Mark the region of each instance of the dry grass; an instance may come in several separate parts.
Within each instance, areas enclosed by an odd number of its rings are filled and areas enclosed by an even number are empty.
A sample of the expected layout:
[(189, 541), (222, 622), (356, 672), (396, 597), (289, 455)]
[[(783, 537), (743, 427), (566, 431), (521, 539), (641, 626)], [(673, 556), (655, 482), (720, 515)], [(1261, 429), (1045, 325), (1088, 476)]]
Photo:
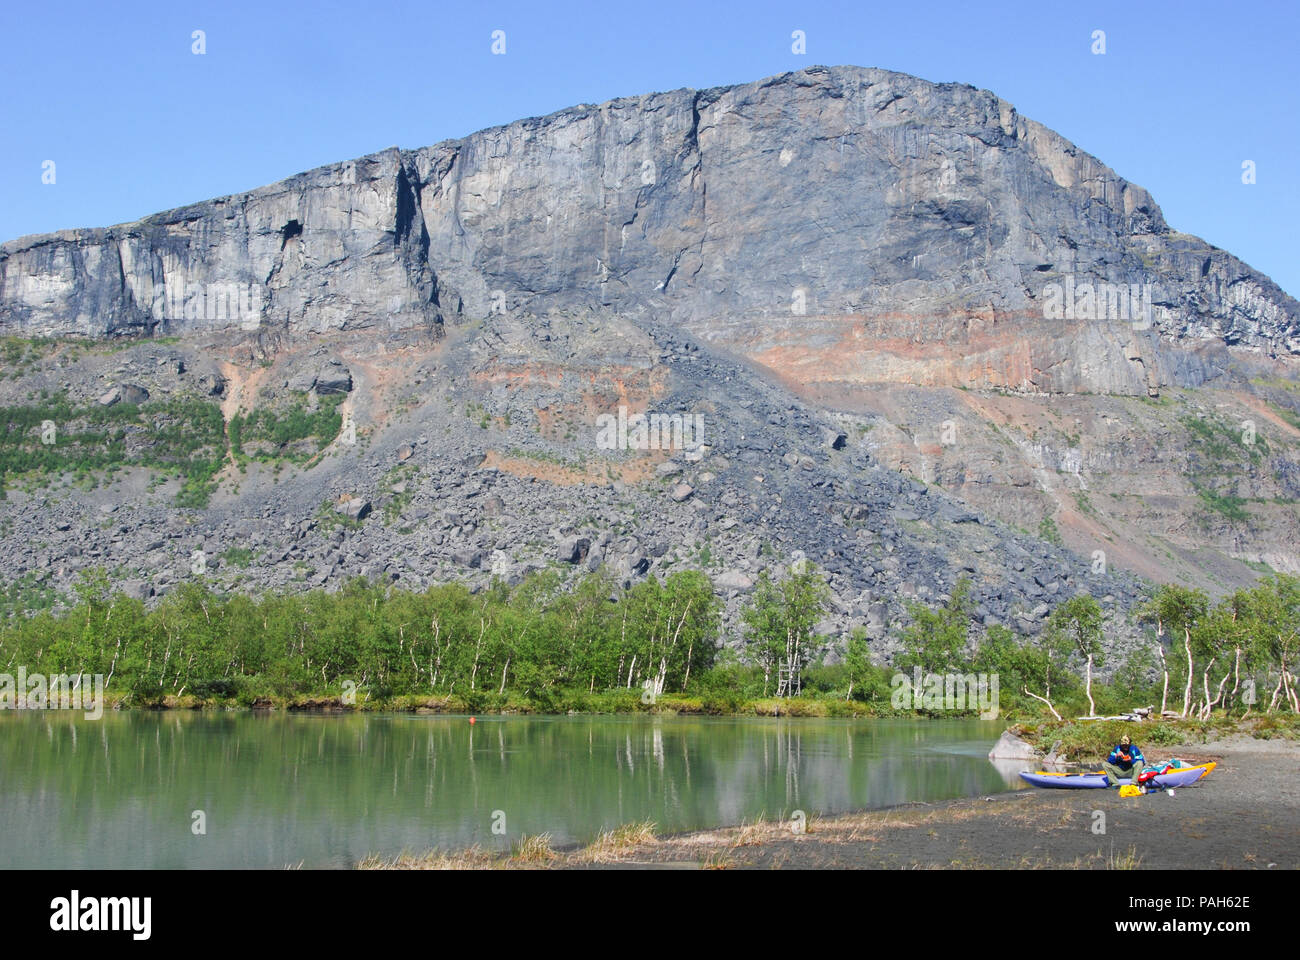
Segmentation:
[(845, 843), (865, 842), (876, 843), (880, 842), (881, 837), (877, 834), (861, 832), (861, 827), (853, 827), (846, 836), (840, 835), (830, 835), (822, 839), (830, 839), (832, 842)]
[(1127, 853), (1116, 856), (1113, 849), (1108, 855), (1106, 861), (1106, 870), (1135, 870), (1139, 868), (1142, 860), (1141, 856), (1137, 854), (1136, 847), (1130, 847)]
[(500, 858), (475, 845), (463, 850), (447, 852), (435, 850), (416, 855), (404, 851), (395, 857), (385, 858), (372, 855), (365, 858), (357, 864), (357, 869), (366, 870), (439, 870), (488, 869), (502, 865)]
[(404, 851), (395, 857), (367, 856), (356, 865), (359, 870), (442, 870), (527, 868), (541, 866), (578, 866), (619, 861), (639, 849), (657, 843), (654, 822), (644, 821), (624, 825), (601, 833), (591, 844), (577, 851), (555, 851), (550, 833), (522, 836), (513, 844), (509, 855), (486, 850), (478, 845), (456, 851), (431, 850), (418, 855)]
[(556, 859), (557, 855), (551, 846), (551, 836), (548, 832), (540, 835), (524, 835), (513, 845), (512, 859), (519, 862), (528, 863), (548, 862)]
[(638, 847), (656, 843), (655, 829), (657, 825), (651, 820), (624, 825), (611, 830), (604, 831), (590, 844), (574, 855), (575, 859), (591, 863), (598, 863), (614, 861), (624, 857)]
[(773, 826), (767, 823), (761, 814), (758, 818), (751, 822), (742, 821), (732, 845), (736, 847), (744, 846), (759, 845), (771, 838)]
[(701, 869), (712, 870), (720, 870), (731, 869), (736, 866), (736, 861), (730, 854), (724, 851), (712, 851), (706, 855), (704, 859), (701, 863)]
[(625, 847), (652, 843), (656, 842), (656, 823), (649, 820), (620, 826), (610, 833), (601, 836), (609, 836), (614, 843), (621, 847)]

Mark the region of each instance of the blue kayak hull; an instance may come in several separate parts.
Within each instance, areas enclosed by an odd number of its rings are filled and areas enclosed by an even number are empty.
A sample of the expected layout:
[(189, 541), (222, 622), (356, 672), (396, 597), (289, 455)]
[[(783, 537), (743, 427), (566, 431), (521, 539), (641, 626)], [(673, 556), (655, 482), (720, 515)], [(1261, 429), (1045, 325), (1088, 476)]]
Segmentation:
[[(1053, 789), (1104, 789), (1111, 785), (1105, 773), (1073, 774), (1055, 774), (1040, 771), (1036, 773), (1026, 772), (1019, 773), (1022, 779), (1034, 786)], [(1185, 786), (1195, 782), (1212, 770), (1215, 764), (1211, 763), (1194, 767), (1176, 768), (1146, 781), (1144, 785), (1164, 788)], [(1118, 785), (1131, 785), (1131, 779), (1120, 779)]]
[[(1109, 785), (1107, 777), (1103, 774), (1056, 775), (1044, 773), (1021, 772), (1020, 777), (1033, 786), (1049, 788), (1105, 788)], [(1126, 783), (1131, 781), (1122, 781)]]

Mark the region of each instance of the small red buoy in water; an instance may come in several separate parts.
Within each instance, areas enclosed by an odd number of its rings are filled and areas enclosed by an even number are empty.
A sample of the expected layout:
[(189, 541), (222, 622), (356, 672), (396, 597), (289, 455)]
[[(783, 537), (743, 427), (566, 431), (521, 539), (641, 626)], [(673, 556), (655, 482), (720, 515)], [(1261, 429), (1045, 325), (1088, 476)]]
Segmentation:
[(469, 718), (469, 724), (474, 724), (476, 721), (475, 717), (473, 717)]

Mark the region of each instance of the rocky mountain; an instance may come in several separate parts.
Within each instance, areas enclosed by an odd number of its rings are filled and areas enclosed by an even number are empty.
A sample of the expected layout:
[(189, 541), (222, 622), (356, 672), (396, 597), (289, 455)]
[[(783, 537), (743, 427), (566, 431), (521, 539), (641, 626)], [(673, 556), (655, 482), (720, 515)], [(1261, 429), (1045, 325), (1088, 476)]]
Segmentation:
[[(1223, 592), (1269, 568), (1300, 571), (1300, 304), (1233, 256), (1170, 228), (1148, 193), (989, 92), (872, 69), (818, 67), (733, 87), (654, 94), (571, 108), (420, 149), (387, 151), (130, 224), (25, 238), (0, 245), (0, 332), (7, 337), (0, 400), (7, 412), (4, 576), (35, 591), (64, 591), (81, 568), (101, 565), (149, 597), (197, 575), (240, 589), (333, 586), (356, 574), (417, 586), (435, 579), (517, 578), (543, 566), (608, 570), (624, 581), (691, 566), (707, 570), (733, 612), (758, 575), (807, 557), (829, 572), (837, 609), (821, 628), (829, 650), (850, 627), (864, 625), (886, 653), (907, 598), (940, 599), (963, 574), (975, 579), (981, 620), (1036, 631), (1055, 601), (1083, 588), (1106, 598), (1120, 635), (1146, 580), (1180, 580)], [(639, 444), (638, 414), (680, 418), (704, 433)]]

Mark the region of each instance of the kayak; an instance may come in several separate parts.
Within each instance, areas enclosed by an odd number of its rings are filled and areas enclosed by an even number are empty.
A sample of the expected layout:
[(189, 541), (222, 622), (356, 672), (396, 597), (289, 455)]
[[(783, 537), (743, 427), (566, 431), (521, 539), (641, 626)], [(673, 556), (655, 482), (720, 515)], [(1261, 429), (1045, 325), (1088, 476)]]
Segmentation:
[[(1021, 772), (1020, 777), (1032, 785), (1045, 788), (1105, 788), (1111, 785), (1105, 773), (1068, 774), (1040, 771), (1035, 773)], [(1215, 762), (1189, 767), (1173, 768), (1142, 781), (1143, 785), (1163, 788), (1187, 786), (1207, 775), (1215, 768)], [(1120, 779), (1118, 785), (1131, 785), (1131, 779)]]

